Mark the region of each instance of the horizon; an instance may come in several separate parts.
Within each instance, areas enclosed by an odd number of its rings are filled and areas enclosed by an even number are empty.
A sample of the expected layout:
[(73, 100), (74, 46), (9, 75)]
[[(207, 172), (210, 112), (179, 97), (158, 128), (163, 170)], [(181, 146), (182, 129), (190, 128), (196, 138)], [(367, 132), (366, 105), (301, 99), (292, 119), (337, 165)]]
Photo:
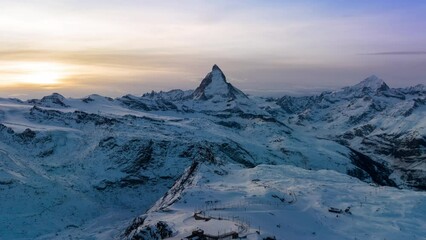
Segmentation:
[[(335, 89), (328, 89), (324, 88), (322, 89), (316, 88), (306, 89), (306, 91), (301, 90), (297, 92), (287, 92), (278, 90), (277, 92), (270, 91), (269, 94), (262, 95), (262, 94), (251, 93), (250, 90), (241, 90), (249, 96), (262, 97), (269, 97), (278, 98), (286, 96), (291, 96), (298, 97), (319, 95), (325, 92), (332, 92), (342, 90), (347, 87), (352, 87), (362, 82), (363, 81), (373, 77), (383, 81), (389, 88), (394, 89), (414, 87), (414, 86), (421, 85), (426, 86), (421, 83), (408, 86), (395, 88), (389, 85), (386, 81), (375, 75), (371, 75), (355, 83)], [(153, 90), (141, 93), (125, 93), (122, 95), (111, 96), (98, 93), (94, 92), (90, 94), (86, 95), (77, 96), (68, 96), (59, 92), (51, 92), (45, 95), (41, 95), (32, 97), (25, 98), (21, 98), (18, 96), (6, 97), (0, 96), (0, 99), (10, 98), (11, 99), (27, 100), (36, 99), (51, 95), (58, 94), (66, 98), (73, 99), (80, 99), (88, 97), (93, 95), (97, 95), (103, 97), (119, 98), (128, 95), (140, 96), (154, 92), (166, 92), (174, 90), (193, 91), (200, 85), (196, 85), (192, 88), (188, 89), (177, 89), (179, 88), (164, 90)], [(199, 84), (200, 84), (203, 79), (201, 77)], [(239, 89), (238, 86), (232, 85), (235, 87)]]
[(45, 96), (55, 92), (75, 98), (96, 94), (117, 97), (127, 94), (141, 95), (146, 92), (179, 89), (195, 89), (213, 64), (217, 63), (222, 68), (230, 83), (249, 94), (258, 96), (309, 95), (353, 85), (374, 74), (380, 77), (392, 88), (409, 87), (426, 82), (426, 72), (422, 70), (426, 63), (426, 33), (420, 30), (426, 28), (426, 3), (421, 1), (404, 2), (379, 0), (372, 3), (368, 1), (300, 1), (296, 3), (288, 1), (218, 1), (214, 2), (187, 0), (178, 3), (171, 1), (128, 1), (124, 3), (115, 0), (82, 2), (68, 0), (59, 2), (51, 0), (39, 1), (6, 1), (2, 5), (0, 19), (0, 97), (27, 99)]

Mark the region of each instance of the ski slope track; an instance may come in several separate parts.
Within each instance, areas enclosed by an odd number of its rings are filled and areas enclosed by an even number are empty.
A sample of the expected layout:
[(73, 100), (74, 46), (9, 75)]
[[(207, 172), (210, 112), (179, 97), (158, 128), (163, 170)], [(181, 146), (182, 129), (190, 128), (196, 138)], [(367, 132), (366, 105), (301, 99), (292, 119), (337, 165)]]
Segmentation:
[(244, 237), (248, 239), (426, 239), (426, 185), (426, 89), (424, 85), (395, 89), (376, 76), (372, 76), (353, 86), (315, 96), (271, 98), (249, 96), (231, 84), (219, 66), (215, 65), (195, 90), (177, 90), (147, 93), (140, 96), (128, 95), (115, 99), (94, 94), (81, 99), (66, 98), (57, 93), (38, 99), (24, 100), (0, 98), (0, 239), (191, 239)]

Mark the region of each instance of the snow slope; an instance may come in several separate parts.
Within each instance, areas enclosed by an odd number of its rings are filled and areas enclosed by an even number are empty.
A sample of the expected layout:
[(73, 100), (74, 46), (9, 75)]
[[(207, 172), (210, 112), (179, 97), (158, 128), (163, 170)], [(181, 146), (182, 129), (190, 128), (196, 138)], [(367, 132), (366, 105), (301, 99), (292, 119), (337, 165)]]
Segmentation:
[[(172, 231), (170, 239), (183, 239), (191, 235), (194, 230), (202, 230), (207, 235), (217, 236), (232, 232), (237, 232), (239, 236), (251, 239), (310, 239), (423, 239), (426, 235), (426, 220), (423, 215), (426, 210), (426, 193), (385, 187), (374, 186), (331, 170), (310, 171), (295, 167), (283, 165), (279, 166), (261, 165), (251, 169), (243, 169), (234, 165), (216, 166), (202, 164), (197, 170), (191, 183), (180, 193), (177, 201), (160, 209), (154, 209), (139, 218), (144, 221), (130, 228), (125, 238), (136, 240), (138, 236), (144, 239), (157, 239), (147, 235), (149, 226), (154, 229), (158, 222), (164, 222)], [(342, 213), (329, 212), (330, 208), (342, 209)]]

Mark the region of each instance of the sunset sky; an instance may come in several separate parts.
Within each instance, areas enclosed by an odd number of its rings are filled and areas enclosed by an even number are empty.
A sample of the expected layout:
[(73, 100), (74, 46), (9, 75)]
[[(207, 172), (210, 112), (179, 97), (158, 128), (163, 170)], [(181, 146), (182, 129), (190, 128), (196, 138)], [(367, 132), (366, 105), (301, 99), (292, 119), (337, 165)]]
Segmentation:
[(194, 89), (213, 64), (218, 64), (224, 71), (231, 83), (246, 92), (257, 95), (303, 94), (338, 88), (356, 83), (373, 73), (384, 79), (391, 87), (402, 87), (426, 82), (426, 1), (362, 0), (357, 1), (341, 0), (310, 1), (220, 0), (211, 1), (195, 0), (164, 1), (122, 0), (45, 0), (0, 0), (0, 97), (18, 97), (24, 99), (43, 96), (53, 92), (58, 92), (69, 97), (80, 97), (93, 93), (115, 97), (130, 93), (138, 95), (153, 90)]

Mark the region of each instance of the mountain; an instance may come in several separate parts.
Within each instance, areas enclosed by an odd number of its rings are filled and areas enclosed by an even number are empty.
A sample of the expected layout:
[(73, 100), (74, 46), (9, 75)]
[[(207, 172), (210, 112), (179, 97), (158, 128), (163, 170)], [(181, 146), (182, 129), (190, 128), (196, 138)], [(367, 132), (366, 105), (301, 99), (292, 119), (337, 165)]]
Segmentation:
[(269, 115), (268, 113), (256, 106), (256, 103), (240, 90), (236, 88), (226, 80), (225, 76), (221, 69), (216, 65), (214, 65), (211, 72), (207, 74), (198, 87), (194, 90), (173, 90), (166, 92), (153, 92), (144, 94), (140, 97), (137, 96), (127, 95), (118, 99), (124, 106), (135, 110), (154, 111), (195, 112), (200, 112), (211, 115), (231, 115), (235, 113), (255, 115)]
[(220, 68), (216, 65), (214, 65), (211, 72), (207, 74), (207, 75), (202, 81), (200, 85), (192, 94), (192, 99), (199, 100), (208, 100), (214, 98), (223, 98), (227, 100), (234, 100), (238, 98), (248, 98), (243, 92), (236, 88), (231, 84), (227, 82), (224, 74)]
[[(0, 239), (61, 239), (65, 238), (86, 239), (160, 239), (168, 236), (179, 239), (190, 235), (196, 226), (211, 234), (218, 232), (228, 233), (227, 226), (238, 226), (234, 230), (250, 239), (285, 238), (324, 238), (337, 239), (357, 237), (365, 239), (384, 238), (415, 238), (424, 235), (422, 210), (426, 199), (425, 184), (425, 89), (422, 85), (401, 89), (393, 89), (376, 77), (371, 77), (356, 85), (333, 92), (325, 92), (317, 96), (297, 97), (286, 96), (278, 99), (250, 97), (230, 84), (219, 67), (215, 65), (195, 90), (176, 90), (146, 93), (140, 96), (126, 95), (115, 99), (94, 94), (81, 99), (66, 98), (57, 94), (27, 101), (0, 98)], [(331, 214), (327, 209), (334, 207), (345, 210), (350, 205), (354, 216)], [(401, 224), (396, 228), (386, 227), (396, 214), (401, 217)], [(308, 221), (315, 225), (314, 229), (305, 229), (301, 223)], [(344, 226), (355, 220), (357, 227), (350, 231)], [(361, 223), (373, 219), (376, 227)], [(297, 220), (291, 224), (289, 218)], [(194, 209), (198, 215), (194, 218)]]
[(359, 83), (351, 87), (344, 88), (345, 91), (352, 92), (360, 92), (358, 91), (364, 92), (368, 92), (375, 93), (387, 91), (390, 89), (388, 85), (381, 79), (374, 75), (372, 75)]
[(356, 151), (366, 155), (374, 161), (385, 165), (392, 171), (391, 178), (401, 187), (408, 186), (426, 190), (426, 170), (425, 166), (426, 140), (425, 120), (426, 114), (426, 92), (422, 85), (404, 89), (392, 89), (382, 80), (377, 77), (373, 76), (351, 87), (347, 87), (335, 92), (325, 92), (317, 96), (303, 97), (285, 97), (275, 100), (275, 107), (270, 107), (270, 113), (290, 125), (302, 126), (307, 131), (311, 131), (315, 135), (323, 138), (332, 139)]
[(36, 106), (51, 107), (70, 107), (65, 103), (66, 101), (65, 97), (60, 94), (56, 93), (51, 94), (53, 95), (46, 96), (39, 100), (37, 99), (32, 99), (27, 101), (27, 103), (32, 104)]

